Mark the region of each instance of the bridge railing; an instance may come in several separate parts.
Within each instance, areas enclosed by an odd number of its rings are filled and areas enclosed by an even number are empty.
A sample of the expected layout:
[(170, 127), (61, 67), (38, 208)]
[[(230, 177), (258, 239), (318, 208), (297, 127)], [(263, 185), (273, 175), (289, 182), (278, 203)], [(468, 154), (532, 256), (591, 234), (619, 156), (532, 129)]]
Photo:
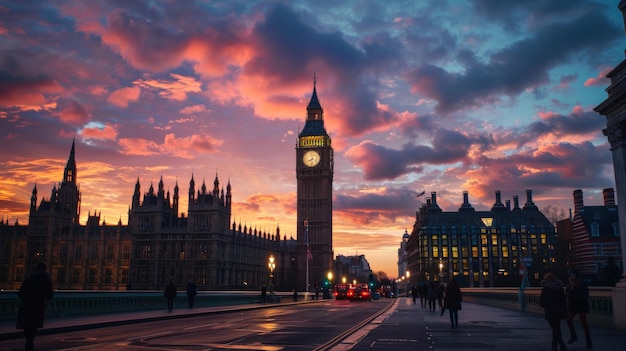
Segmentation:
[[(165, 309), (166, 304), (163, 292), (147, 291), (54, 291), (54, 298), (47, 304), (46, 316), (51, 317), (97, 314)], [(231, 305), (254, 304), (262, 303), (260, 292), (252, 291), (199, 291), (194, 300), (194, 307), (223, 306)], [(19, 298), (16, 291), (0, 291), (0, 320), (15, 320), (20, 303)], [(294, 301), (293, 292), (287, 293), (276, 292), (275, 294), (267, 294), (266, 303), (281, 303)], [(174, 308), (188, 308), (186, 292), (178, 292), (174, 302)], [(299, 293), (299, 299), (304, 298), (307, 293)]]
[[(518, 288), (464, 288), (462, 291), (464, 301), (488, 305), (514, 309), (543, 314), (543, 309), (539, 303), (541, 288), (526, 288), (521, 296)], [(615, 327), (614, 322), (612, 296), (612, 287), (590, 287), (590, 310), (587, 316), (587, 320), (591, 323), (611, 327)]]

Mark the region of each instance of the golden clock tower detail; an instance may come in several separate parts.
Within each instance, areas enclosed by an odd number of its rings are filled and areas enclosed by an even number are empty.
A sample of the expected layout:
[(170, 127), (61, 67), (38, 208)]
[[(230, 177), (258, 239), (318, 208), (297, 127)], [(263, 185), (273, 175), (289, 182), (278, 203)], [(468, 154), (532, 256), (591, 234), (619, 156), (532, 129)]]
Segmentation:
[(298, 136), (296, 152), (297, 202), (297, 226), (298, 260), (297, 264), (298, 276), (297, 286), (299, 291), (314, 291), (315, 287), (319, 287), (333, 266), (332, 231), (332, 194), (333, 172), (333, 150), (330, 137), (326, 131), (323, 118), (323, 110), (317, 96), (315, 80), (314, 82), (313, 93), (307, 109), (307, 119), (304, 127)]

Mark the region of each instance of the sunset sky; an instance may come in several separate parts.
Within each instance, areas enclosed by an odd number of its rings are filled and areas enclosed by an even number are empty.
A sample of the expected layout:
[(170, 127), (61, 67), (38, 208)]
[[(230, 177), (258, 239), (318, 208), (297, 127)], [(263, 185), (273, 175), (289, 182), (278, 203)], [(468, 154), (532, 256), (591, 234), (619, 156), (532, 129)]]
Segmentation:
[(315, 74), (326, 125), (335, 149), (333, 246), (335, 255), (365, 254), (373, 269), (397, 277), (397, 250), (405, 229), (411, 231), (416, 211), (425, 199), (416, 193), (437, 191), (437, 201), (444, 211), (457, 211), (465, 190), (476, 210), (489, 210), (499, 189), (504, 201), (518, 194), (523, 205), (526, 189), (531, 189), (538, 208), (573, 209), (572, 190), (583, 189), (586, 205), (602, 205), (602, 189), (615, 186), (609, 143), (602, 132), (607, 120), (592, 109), (606, 99), (607, 72), (624, 59), (624, 26), (617, 0), (513, 0), (211, 1), (49, 1), (12, 1), (0, 3), (0, 219), (27, 225), (29, 200), (35, 184), (41, 198), (49, 199), (53, 185), (61, 181), (73, 138), (76, 142), (77, 177), (82, 194), (81, 223), (95, 210), (109, 224), (126, 223), (135, 183), (139, 177), (142, 194), (162, 177), (170, 193), (178, 181), (184, 213), (191, 175), (210, 186), (217, 174), (223, 187), (230, 180), (233, 194), (233, 220), (272, 233), (278, 225), (285, 236), (296, 236), (296, 137), (304, 125)]

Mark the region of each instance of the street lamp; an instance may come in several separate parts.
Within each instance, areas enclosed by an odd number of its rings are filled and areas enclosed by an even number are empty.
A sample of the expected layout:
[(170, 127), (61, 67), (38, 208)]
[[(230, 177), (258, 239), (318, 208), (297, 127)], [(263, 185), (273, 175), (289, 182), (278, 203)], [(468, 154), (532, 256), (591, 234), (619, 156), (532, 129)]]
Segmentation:
[(443, 270), (443, 264), (441, 259), (440, 257), (439, 268), (440, 272), (439, 273), (440, 279), (440, 283), (444, 282), (443, 281), (443, 275), (444, 277)]
[(270, 255), (269, 260), (268, 266), (270, 270), (270, 293), (273, 293), (273, 272), (275, 268), (275, 259), (273, 255), (274, 254)]
[(342, 283), (345, 284), (346, 284), (347, 278), (346, 277), (342, 277)]
[(410, 278), (410, 271), (406, 271), (406, 277), (407, 279), (405, 287), (406, 291), (406, 297), (410, 296), (409, 295)]
[(324, 298), (331, 298), (330, 293), (332, 286), (332, 280), (333, 276), (332, 272), (328, 272), (327, 276), (328, 280), (328, 285), (327, 288), (326, 286), (323, 294), (324, 296)]

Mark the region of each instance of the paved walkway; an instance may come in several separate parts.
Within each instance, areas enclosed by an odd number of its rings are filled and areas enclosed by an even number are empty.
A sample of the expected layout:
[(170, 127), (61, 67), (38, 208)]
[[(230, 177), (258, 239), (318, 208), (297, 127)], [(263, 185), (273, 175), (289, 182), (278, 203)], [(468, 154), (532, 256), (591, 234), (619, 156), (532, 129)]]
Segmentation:
[[(442, 317), (439, 309), (432, 313), (426, 308), (421, 308), (419, 300), (415, 306), (410, 298), (400, 297), (391, 309), (346, 339), (333, 350), (421, 350), (453, 350), (457, 351), (496, 350), (527, 351), (550, 350), (551, 340), (551, 333), (547, 322), (538, 314), (469, 303), (463, 303), (463, 308), (459, 313), (459, 328), (451, 329), (447, 311)], [(38, 332), (39, 335), (82, 329), (99, 326), (127, 324), (150, 320), (181, 318), (194, 314), (216, 313), (238, 309), (254, 309), (260, 305), (248, 305), (205, 307), (192, 309), (182, 308), (169, 312), (163, 310), (102, 315), (58, 318), (50, 318), (46, 320), (45, 327)], [(619, 350), (626, 349), (626, 332), (614, 329), (590, 325), (595, 350)], [(15, 321), (0, 322), (0, 340), (23, 338), (22, 332), (15, 329)], [(583, 331), (577, 318), (575, 324), (579, 339), (576, 343), (567, 346), (569, 350), (586, 350)], [(564, 320), (562, 326), (565, 338), (570, 336)]]
[[(547, 322), (538, 314), (469, 303), (463, 303), (463, 307), (459, 314), (459, 328), (452, 328), (448, 312), (442, 316), (439, 307), (434, 313), (420, 306), (419, 299), (416, 306), (412, 303), (412, 299), (399, 297), (396, 305), (389, 311), (345, 340), (332, 351), (351, 350), (355, 351), (368, 350), (452, 350), (456, 351), (499, 350), (524, 351), (551, 350), (551, 331)], [(591, 325), (590, 327), (594, 350), (626, 350), (626, 331)], [(584, 335), (579, 321), (576, 317), (574, 323), (578, 336), (578, 342), (568, 345), (568, 350), (586, 350)], [(569, 339), (569, 330), (564, 320), (561, 325), (565, 341)]]

